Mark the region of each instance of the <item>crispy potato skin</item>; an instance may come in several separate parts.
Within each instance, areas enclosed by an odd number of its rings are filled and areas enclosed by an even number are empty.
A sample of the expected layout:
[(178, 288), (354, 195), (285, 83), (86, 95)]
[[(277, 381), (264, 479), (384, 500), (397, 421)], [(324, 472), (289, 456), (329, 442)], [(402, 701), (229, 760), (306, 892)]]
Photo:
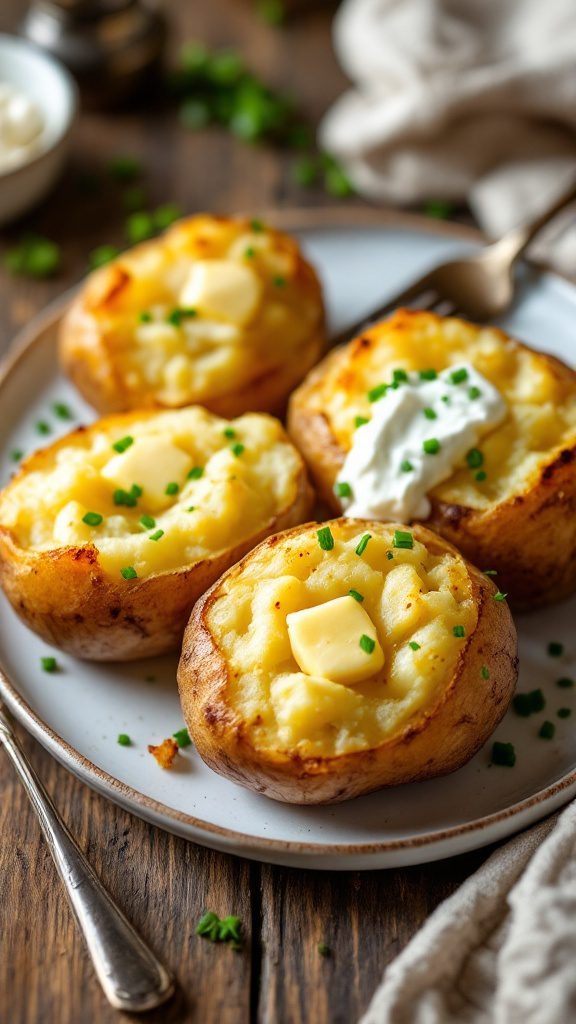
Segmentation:
[[(344, 801), (380, 788), (430, 778), (452, 772), (469, 760), (487, 740), (508, 707), (516, 683), (518, 666), (516, 631), (507, 605), (493, 600), (496, 587), (472, 565), (467, 565), (478, 610), (478, 624), (462, 648), (454, 672), (434, 705), (423, 709), (417, 718), (377, 747), (340, 756), (303, 758), (295, 751), (254, 749), (247, 725), (230, 706), (227, 697), (229, 669), (208, 626), (207, 612), (217, 599), (223, 580), (229, 585), (249, 559), (250, 555), (234, 566), (195, 604), (185, 635), (178, 673), (180, 697), (187, 727), (204, 761), (220, 774), (276, 800), (298, 804), (324, 804)], [(413, 535), (433, 552), (454, 551), (452, 546), (424, 527), (416, 525)], [(281, 538), (274, 535), (261, 543), (259, 550), (275, 546)], [(482, 679), (481, 668), (489, 661), (491, 667), (489, 680)], [(307, 528), (301, 525), (288, 532), (291, 537)], [(370, 530), (370, 522), (358, 521), (360, 527)]]
[[(141, 580), (114, 580), (100, 567), (97, 548), (92, 545), (37, 551), (20, 547), (11, 531), (0, 526), (0, 585), (20, 618), (46, 641), (78, 657), (98, 661), (125, 661), (157, 655), (178, 649), (193, 604), (221, 574), (269, 534), (301, 522), (310, 515), (314, 498), (303, 467), (298, 478), (294, 501), (283, 509), (258, 532), (237, 545), (189, 567), (153, 574)], [(24, 470), (32, 470), (47, 458), (45, 449), (26, 461)], [(64, 437), (57, 445), (66, 444)]]
[[(523, 492), (484, 510), (432, 500), (432, 512), (425, 524), (451, 542), (469, 559), (482, 568), (496, 569), (499, 589), (507, 593), (514, 610), (529, 610), (563, 600), (576, 590), (576, 446), (563, 450), (541, 468), (538, 480)], [(291, 397), (288, 414), (288, 433), (305, 458), (319, 495), (333, 512), (340, 513), (341, 507), (333, 491), (334, 482), (346, 456), (331, 430), (327, 418), (315, 408), (314, 396), (329, 366), (340, 363), (346, 355), (346, 346), (331, 353), (312, 371)], [(571, 373), (570, 369), (552, 356), (541, 354), (542, 359)]]
[[(121, 373), (111, 340), (102, 328), (97, 312), (112, 313), (130, 281), (130, 275), (122, 265), (121, 258), (91, 274), (64, 316), (60, 330), (59, 349), (62, 368), (83, 396), (101, 415), (138, 409), (168, 408), (156, 398), (152, 389), (141, 389), (137, 395), (130, 391)], [(193, 397), (184, 404), (201, 404), (215, 414), (231, 419), (249, 411), (268, 412), (282, 417), (285, 413), (289, 394), (321, 357), (326, 347), (326, 338), (321, 285), (313, 267), (304, 259), (296, 242), (284, 234), (282, 243), (293, 259), (295, 267), (294, 278), (304, 295), (315, 298), (320, 311), (318, 321), (304, 348), (300, 347), (273, 371), (261, 372), (255, 362), (253, 378), (239, 387), (230, 379), (230, 391)], [(193, 235), (206, 218), (198, 217), (179, 222), (167, 232), (166, 237)], [(142, 243), (129, 251), (137, 257), (163, 245), (164, 236)], [(214, 221), (225, 223), (229, 218), (213, 217)], [(280, 237), (280, 233), (268, 228), (270, 234)]]

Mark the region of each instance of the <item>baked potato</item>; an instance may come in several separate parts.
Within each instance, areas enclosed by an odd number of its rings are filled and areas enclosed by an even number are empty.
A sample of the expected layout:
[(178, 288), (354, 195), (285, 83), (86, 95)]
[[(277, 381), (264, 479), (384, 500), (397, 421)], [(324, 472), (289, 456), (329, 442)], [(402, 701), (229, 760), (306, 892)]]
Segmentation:
[(277, 420), (262, 414), (245, 415), (233, 421), (222, 420), (198, 406), (184, 410), (119, 414), (78, 429), (30, 457), (0, 495), (0, 583), (19, 617), (46, 640), (79, 657), (98, 660), (126, 660), (159, 654), (179, 647), (186, 622), (196, 598), (227, 568), (270, 532), (304, 521), (309, 515), (313, 498), (302, 461)]
[(456, 549), (428, 529), (341, 518), (324, 524), (305, 524), (269, 538), (227, 571), (195, 605), (186, 630), (178, 673), (181, 702), (188, 730), (204, 760), (219, 773), (277, 800), (308, 805), (340, 801), (386, 786), (430, 778), (458, 769), (482, 746), (507, 709), (517, 678), (517, 648), (515, 628), (507, 604), (495, 599), (495, 584), (465, 560)]
[(321, 288), (315, 272), (292, 237), (254, 221), (204, 215), (185, 219), (172, 226), (163, 236), (141, 243), (90, 275), (62, 321), (60, 339), (61, 363), (81, 393), (101, 414), (143, 408), (175, 408), (199, 403), (219, 415), (233, 417), (248, 411), (282, 412), (292, 389), (321, 356), (325, 343), (324, 316)]
[[(505, 404), (504, 418), (466, 457), (459, 459), (447, 476), (428, 493), (429, 516), (415, 516), (454, 544), (480, 568), (497, 570), (497, 582), (516, 608), (532, 608), (562, 599), (576, 589), (576, 373), (556, 358), (529, 348), (494, 327), (479, 327), (455, 318), (443, 318), (430, 313), (399, 310), (388, 320), (375, 325), (347, 345), (333, 352), (309, 374), (290, 401), (288, 432), (302, 452), (323, 499), (338, 513), (347, 505), (334, 492), (335, 481), (353, 444), (355, 429), (377, 414), (374, 399), (379, 399), (386, 382), (413, 371), (431, 375), (466, 362), (496, 389)], [(473, 399), (480, 389), (468, 389)]]

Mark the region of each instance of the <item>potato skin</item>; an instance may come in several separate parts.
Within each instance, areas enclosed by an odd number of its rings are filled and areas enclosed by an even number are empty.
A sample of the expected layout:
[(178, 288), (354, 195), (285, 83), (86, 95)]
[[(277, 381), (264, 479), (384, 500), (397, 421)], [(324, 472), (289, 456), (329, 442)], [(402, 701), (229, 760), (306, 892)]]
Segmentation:
[[(250, 559), (250, 555), (227, 571), (195, 605), (185, 633), (178, 673), (180, 697), (186, 725), (201, 756), (211, 768), (232, 780), (276, 800), (298, 804), (321, 804), (339, 802), (388, 786), (431, 778), (454, 771), (468, 761), (486, 741), (508, 708), (516, 682), (518, 664), (516, 630), (507, 604), (493, 600), (496, 589), (491, 581), (467, 562), (478, 613), (478, 624), (461, 649), (456, 667), (435, 705), (423, 709), (418, 718), (376, 747), (339, 756), (306, 758), (291, 750), (257, 750), (251, 743), (246, 724), (227, 702), (229, 669), (210, 630), (207, 614), (225, 580), (228, 585)], [(423, 526), (415, 525), (413, 535), (436, 554), (456, 549)], [(274, 547), (283, 537), (271, 536), (259, 546), (259, 551)], [(306, 525), (293, 528), (285, 536), (294, 536), (307, 529)], [(481, 669), (484, 664), (490, 664), (490, 679), (483, 679)], [(359, 528), (370, 531), (370, 522), (357, 520)]]
[[(560, 601), (571, 595), (576, 588), (576, 446), (565, 448), (540, 469), (538, 479), (523, 492), (484, 510), (432, 500), (432, 511), (425, 524), (455, 545), (465, 556), (483, 569), (496, 569), (499, 589), (508, 594), (512, 607), (517, 610), (529, 610)], [(288, 414), (288, 432), (305, 459), (319, 495), (334, 512), (341, 513), (341, 506), (333, 491), (334, 483), (345, 458), (345, 453), (332, 433), (327, 418), (314, 407), (314, 395), (328, 368), (342, 360), (346, 348), (340, 348), (332, 353), (308, 374), (305, 380), (291, 397)], [(542, 359), (571, 373), (570, 369), (554, 357), (540, 353)]]
[[(138, 409), (174, 408), (157, 400), (152, 389), (141, 388), (136, 395), (128, 387), (120, 372), (113, 345), (103, 329), (95, 311), (113, 313), (116, 303), (120, 301), (130, 281), (130, 273), (122, 265), (122, 257), (90, 275), (64, 316), (60, 328), (59, 349), (62, 368), (83, 396), (101, 415)], [(229, 383), (230, 391), (192, 397), (184, 404), (200, 404), (217, 415), (233, 418), (248, 412), (268, 412), (279, 417), (285, 414), (289, 394), (321, 357), (326, 347), (326, 338), (321, 285), (314, 269), (302, 256), (295, 240), (283, 234), (283, 243), (295, 264), (294, 279), (305, 296), (314, 298), (320, 310), (318, 321), (307, 342), (275, 369), (262, 372), (255, 361), (253, 377), (239, 387), (232, 377)], [(137, 259), (163, 247), (169, 251), (171, 238), (193, 237), (207, 217), (193, 217), (176, 223), (164, 236), (144, 242), (130, 250), (128, 254)], [(215, 217), (209, 219), (226, 224), (229, 218)], [(271, 228), (267, 228), (270, 234), (280, 236)]]
[[(297, 481), (297, 491), (293, 502), (282, 510), (255, 534), (234, 547), (189, 567), (153, 574), (143, 579), (115, 581), (99, 565), (97, 548), (92, 545), (62, 548), (51, 551), (36, 551), (20, 547), (11, 531), (0, 526), (0, 584), (17, 614), (30, 628), (48, 642), (77, 657), (100, 661), (125, 661), (157, 655), (179, 649), (184, 629), (195, 601), (219, 576), (271, 532), (302, 522), (310, 514), (314, 498), (303, 467)], [(40, 452), (25, 463), (25, 469), (33, 469), (34, 458), (41, 459), (44, 453)]]

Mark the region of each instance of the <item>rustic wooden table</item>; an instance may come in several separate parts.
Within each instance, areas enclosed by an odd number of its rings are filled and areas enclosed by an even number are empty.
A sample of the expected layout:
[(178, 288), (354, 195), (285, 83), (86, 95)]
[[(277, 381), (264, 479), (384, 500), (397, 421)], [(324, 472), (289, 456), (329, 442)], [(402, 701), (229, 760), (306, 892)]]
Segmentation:
[[(386, 965), (406, 943), (428, 915), (485, 857), (484, 852), (421, 867), (366, 873), (323, 873), (260, 865), (198, 847), (153, 828), (96, 795), (71, 776), (19, 728), (21, 742), (76, 837), (115, 899), (178, 977), (178, 994), (167, 1007), (142, 1019), (210, 1024), (351, 1023), (364, 1011)], [(94, 172), (114, 153), (138, 155), (146, 166), (146, 185), (152, 205), (172, 199), (186, 211), (252, 209), (328, 202), (320, 192), (303, 192), (292, 183), (287, 159), (275, 151), (238, 144), (219, 131), (188, 134), (166, 110), (135, 110), (129, 114), (83, 114), (75, 130), (70, 169), (49, 201), (25, 222), (3, 234), (6, 244), (28, 229), (42, 233), (61, 242), (65, 264), (58, 277), (45, 283), (12, 277), (0, 269), (0, 343), (6, 349), (15, 331), (56, 295), (79, 279), (86, 270), (87, 255), (97, 244), (121, 241), (122, 210), (111, 184), (88, 196), (77, 189), (78, 172)], [(106, 1004), (92, 971), (35, 818), (9, 764), (0, 751), (0, 1022), (13, 1024), (109, 1024), (120, 1016)], [(251, 0), (213, 0), (209, 3), (166, 2), (175, 40), (202, 38), (213, 45), (237, 45), (263, 77), (296, 96), (304, 110), (315, 120), (345, 84), (332, 56), (329, 33), (330, 10), (312, 6), (281, 30), (267, 27), (254, 16)], [(195, 924), (205, 909), (241, 915), (249, 938), (241, 954), (195, 937)], [(13, 31), (22, 12), (22, 0), (2, 0), (0, 31)], [(332, 955), (323, 958), (316, 949), (321, 940), (329, 945)]]

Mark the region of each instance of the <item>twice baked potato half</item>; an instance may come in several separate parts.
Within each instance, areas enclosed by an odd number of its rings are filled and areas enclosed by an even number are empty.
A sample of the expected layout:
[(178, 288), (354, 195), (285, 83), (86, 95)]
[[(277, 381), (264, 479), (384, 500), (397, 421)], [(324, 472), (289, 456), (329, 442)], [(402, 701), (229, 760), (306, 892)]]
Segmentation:
[(220, 774), (277, 800), (305, 804), (342, 801), (384, 786), (431, 778), (458, 769), (481, 747), (506, 711), (517, 677), (516, 632), (507, 604), (495, 599), (495, 585), (462, 557), (456, 549), (428, 529), (340, 518), (324, 524), (307, 524), (268, 538), (232, 568), (196, 603), (186, 630), (178, 673), (181, 702), (188, 729), (203, 759)]
[(116, 415), (77, 430), (28, 458), (14, 478), (0, 494), (0, 583), (19, 617), (46, 640), (79, 657), (98, 660), (126, 660), (159, 654), (178, 647), (194, 601), (224, 570), (271, 532), (304, 521), (309, 515), (313, 498), (301, 457), (289, 441), (278, 420), (256, 413), (227, 422), (197, 406), (185, 410)]
[(61, 365), (83, 395), (101, 414), (141, 408), (175, 408), (199, 403), (221, 416), (236, 416), (249, 411), (282, 412), (290, 392), (320, 357), (325, 345), (324, 314), (321, 286), (313, 267), (305, 260), (295, 239), (255, 221), (203, 215), (179, 221), (161, 236), (134, 247), (90, 275), (62, 321), (60, 340)]
[[(529, 348), (494, 327), (479, 327), (455, 318), (443, 318), (430, 313), (400, 310), (327, 357), (309, 375), (290, 400), (289, 433), (303, 453), (321, 495), (331, 508), (340, 512), (351, 504), (345, 496), (335, 494), (334, 487), (351, 450), (369, 436), (370, 422), (390, 400), (396, 403), (406, 380), (423, 377), (427, 387), (431, 378), (446, 378), (442, 402), (454, 402), (457, 391), (472, 410), (483, 389), (490, 389), (504, 409), (501, 419), (480, 440), (458, 456), (445, 477), (426, 493), (426, 514), (406, 515), (405, 520), (421, 520), (452, 542), (481, 568), (497, 570), (496, 581), (517, 608), (530, 608), (560, 600), (576, 589), (576, 373), (556, 358)], [(441, 444), (435, 440), (442, 410), (454, 407), (436, 402), (436, 407), (419, 410), (431, 419), (424, 426), (433, 448), (422, 457), (430, 467)], [(404, 476), (407, 481), (415, 462), (411, 454), (397, 464), (395, 477), (388, 478), (389, 487)], [(462, 363), (483, 377), (482, 387), (470, 386), (470, 378)], [(396, 451), (403, 439), (396, 434)]]

